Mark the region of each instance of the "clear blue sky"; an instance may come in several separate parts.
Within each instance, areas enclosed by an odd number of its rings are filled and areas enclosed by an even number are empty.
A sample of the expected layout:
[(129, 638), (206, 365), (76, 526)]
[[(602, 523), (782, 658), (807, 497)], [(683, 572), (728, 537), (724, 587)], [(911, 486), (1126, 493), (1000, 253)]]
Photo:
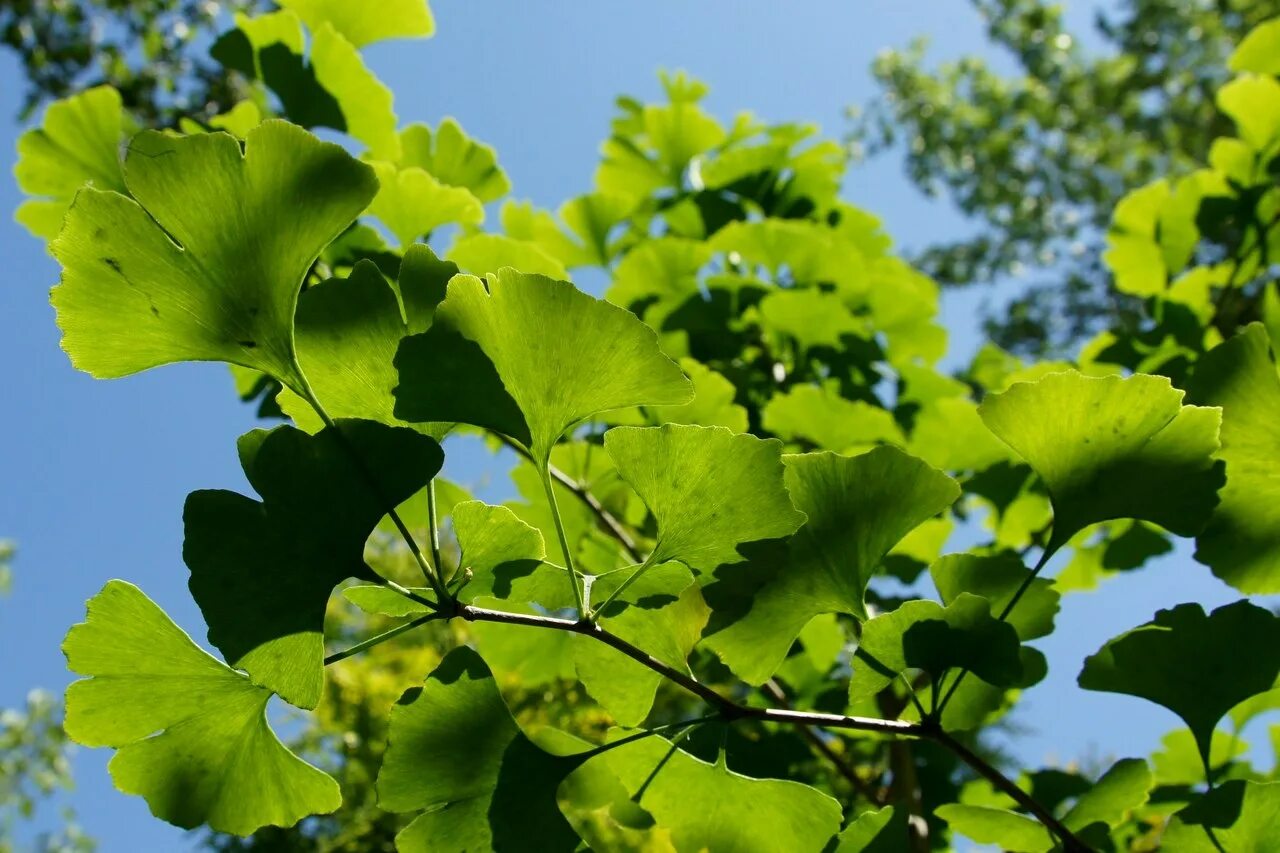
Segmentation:
[[(746, 108), (769, 120), (812, 120), (836, 137), (844, 131), (843, 109), (874, 94), (869, 67), (878, 50), (930, 35), (935, 59), (988, 50), (978, 18), (966, 3), (934, 0), (829, 0), (606, 3), (584, 0), (437, 0), (438, 34), (430, 41), (377, 44), (366, 53), (376, 72), (394, 89), (402, 122), (456, 116), (468, 131), (496, 146), (520, 196), (550, 207), (589, 186), (597, 151), (619, 93), (658, 97), (657, 69), (685, 69), (711, 83), (710, 109), (725, 118)], [(0, 222), (0, 252), (5, 268), (0, 294), (3, 415), (0, 419), (0, 536), (18, 541), (14, 593), (0, 604), (0, 707), (16, 705), (34, 685), (60, 690), (70, 680), (58, 647), (66, 628), (83, 617), (83, 602), (111, 577), (137, 582), (193, 635), (203, 639), (203, 626), (185, 588), (187, 572), (181, 561), (181, 510), (186, 493), (199, 488), (245, 488), (235, 457), (234, 438), (255, 425), (250, 410), (235, 402), (226, 370), (214, 365), (176, 365), (124, 380), (98, 382), (72, 370), (61, 351), (46, 293), (58, 274), (55, 263), (6, 214)], [(1176, 721), (1171, 714), (1137, 700), (1079, 691), (1073, 684), (1081, 660), (1108, 638), (1149, 618), (1157, 608), (1192, 599), (1214, 606), (1237, 598), (1183, 552), (1105, 586), (1101, 593), (1067, 599), (1055, 635), (1041, 645), (1052, 665), (1048, 681), (1029, 692), (1015, 721), (1027, 730), (1014, 753), (1031, 765), (1082, 756), (1146, 754)], [(110, 752), (81, 750), (75, 762), (79, 788), (71, 799), (87, 829), (108, 852), (182, 849), (190, 844), (181, 832), (150, 818), (143, 801), (113, 792), (105, 768)], [(915, 247), (964, 233), (965, 223), (943, 203), (922, 198), (904, 177), (900, 159), (887, 156), (851, 174), (846, 197), (880, 216), (901, 247)], [(18, 101), (17, 65), (7, 53), (0, 60), (0, 146), (12, 161)], [(957, 349), (971, 352), (978, 330), (975, 295), (946, 300), (945, 317)], [(472, 456), (449, 462), (449, 475), (466, 483), (481, 475)], [(0, 210), (13, 211), (20, 197), (7, 172), (0, 182)], [(1078, 30), (1087, 26), (1094, 4), (1076, 1), (1070, 11)]]

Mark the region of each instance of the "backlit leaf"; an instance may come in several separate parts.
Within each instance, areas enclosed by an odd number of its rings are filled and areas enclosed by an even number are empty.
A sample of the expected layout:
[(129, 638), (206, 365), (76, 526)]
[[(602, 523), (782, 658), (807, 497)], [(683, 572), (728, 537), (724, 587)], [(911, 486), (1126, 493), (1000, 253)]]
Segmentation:
[[(404, 342), (395, 361), (402, 381), (397, 389), (396, 415), (412, 421), (458, 421), (492, 429), (526, 444), (540, 465), (546, 462), (555, 443), (576, 423), (601, 412), (637, 405), (678, 405), (690, 401), (693, 389), (676, 364), (659, 351), (654, 333), (628, 312), (584, 294), (568, 283), (506, 269), (485, 279), (459, 275), (450, 282), (431, 329)], [(464, 364), (470, 373), (456, 372)]]
[(1183, 394), (1165, 378), (1145, 375), (1090, 377), (1074, 372), (1050, 374), (1033, 383), (1017, 383), (1001, 394), (988, 395), (979, 410), (988, 427), (1023, 457), (1042, 479), (1050, 494), (1054, 511), (1053, 533), (1047, 547), (1052, 552), (1090, 524), (1111, 519), (1134, 518), (1154, 522), (1181, 536), (1198, 534), (1217, 500), (1216, 492), (1224, 477), (1211, 456), (1218, 448), (1219, 410), (1182, 404)]
[(294, 364), (293, 317), (302, 279), (318, 253), (362, 211), (377, 190), (372, 171), (342, 150), (282, 121), (268, 121), (251, 131), (243, 147), (229, 134), (215, 133), (183, 138), (147, 131), (134, 138), (124, 164), (125, 182), (134, 199), (90, 188), (79, 193), (51, 250), (63, 267), (62, 281), (51, 297), (64, 335), (63, 346), (76, 366), (100, 378), (124, 376), (167, 363), (189, 360), (221, 360), (264, 371), (296, 389), (301, 381)]
[(215, 831), (246, 835), (265, 825), (290, 826), (308, 815), (333, 812), (342, 804), (338, 783), (285, 749), (266, 723), (266, 708), (272, 694), (204, 652), (135, 586), (119, 580), (109, 582), (88, 604), (88, 619), (70, 629), (63, 646), (71, 670), (86, 677), (68, 687), (65, 727), (70, 738), (86, 746), (115, 746), (117, 753), (108, 766), (119, 790), (144, 797), (155, 816), (187, 829), (206, 823)]
[(1213, 349), (1197, 363), (1188, 394), (1198, 404), (1222, 407), (1221, 449), (1218, 456), (1225, 461), (1227, 482), (1220, 494), (1221, 500), (1197, 541), (1196, 559), (1212, 568), (1213, 573), (1240, 591), (1251, 594), (1280, 592), (1280, 458), (1280, 379), (1270, 349), (1267, 330), (1255, 322), (1237, 336)]
[(434, 22), (426, 0), (382, 0), (376, 5), (354, 4), (341, 0), (281, 0), (279, 5), (294, 12), (314, 31), (329, 23), (357, 48), (383, 39), (428, 37), (434, 33)]

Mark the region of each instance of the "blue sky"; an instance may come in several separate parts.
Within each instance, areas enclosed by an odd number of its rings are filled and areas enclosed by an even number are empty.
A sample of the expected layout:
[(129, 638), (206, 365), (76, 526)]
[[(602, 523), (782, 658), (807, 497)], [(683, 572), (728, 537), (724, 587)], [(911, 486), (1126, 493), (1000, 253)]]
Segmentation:
[[(726, 119), (746, 108), (769, 120), (812, 120), (836, 137), (845, 130), (844, 108), (874, 94), (869, 67), (877, 51), (928, 34), (937, 60), (969, 52), (989, 53), (978, 17), (965, 2), (930, 0), (818, 0), (604, 3), (585, 0), (440, 0), (435, 5), (439, 33), (429, 41), (379, 44), (366, 51), (374, 70), (394, 89), (402, 122), (456, 116), (470, 133), (496, 146), (518, 196), (548, 207), (589, 188), (597, 151), (619, 93), (658, 97), (657, 69), (685, 69), (712, 84), (708, 108)], [(235, 402), (225, 368), (182, 364), (123, 380), (99, 382), (73, 371), (61, 351), (46, 294), (58, 271), (41, 246), (6, 216), (0, 219), (0, 254), (6, 267), (0, 292), (3, 415), (0, 419), (0, 536), (18, 541), (14, 591), (0, 606), (0, 707), (18, 704), (31, 686), (61, 689), (69, 680), (58, 645), (68, 626), (82, 618), (84, 601), (113, 576), (135, 581), (193, 635), (203, 638), (203, 626), (185, 588), (187, 572), (181, 561), (181, 508), (187, 492), (202, 488), (246, 488), (235, 457), (235, 437), (255, 425), (251, 411)], [(1144, 755), (1176, 721), (1172, 714), (1138, 700), (1079, 691), (1073, 684), (1081, 660), (1108, 638), (1149, 618), (1157, 608), (1192, 599), (1214, 606), (1237, 598), (1182, 550), (1159, 563), (1065, 602), (1057, 633), (1041, 644), (1051, 663), (1050, 679), (1028, 693), (1015, 721), (1025, 730), (1013, 751), (1030, 765), (1077, 756)], [(71, 798), (85, 827), (107, 851), (172, 850), (190, 846), (183, 833), (150, 818), (143, 801), (114, 792), (106, 775), (107, 751), (79, 751), (76, 761), (78, 789)], [(905, 179), (899, 158), (889, 156), (857, 169), (847, 182), (846, 197), (880, 216), (899, 245), (910, 248), (963, 234), (968, 226), (944, 203), (922, 197)], [(977, 292), (947, 298), (943, 314), (958, 351), (969, 352), (978, 338)], [(19, 93), (16, 62), (6, 53), (0, 60), (0, 149), (13, 152)], [(481, 477), (474, 454), (449, 460), (448, 474), (466, 483)], [(0, 180), (0, 210), (13, 211), (20, 196), (7, 172)], [(1075, 2), (1069, 14), (1078, 31), (1087, 26), (1094, 4)]]

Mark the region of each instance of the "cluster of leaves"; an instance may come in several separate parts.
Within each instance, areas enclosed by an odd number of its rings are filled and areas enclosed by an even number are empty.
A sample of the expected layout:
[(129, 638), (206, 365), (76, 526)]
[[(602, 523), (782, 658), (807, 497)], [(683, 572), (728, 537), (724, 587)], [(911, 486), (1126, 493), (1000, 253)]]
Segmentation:
[[(97, 88), (58, 103), (20, 143), (19, 182), (35, 199), (18, 212), (64, 268), (52, 298), (72, 363), (97, 377), (119, 377), (182, 360), (227, 362), (246, 392), (293, 422), (240, 437), (240, 461), (255, 496), (204, 490), (187, 498), (184, 560), (218, 660), (201, 649), (134, 585), (111, 580), (69, 634), (68, 734), (82, 744), (116, 748), (112, 778), (166, 821), (241, 835), (337, 811), (343, 791), (327, 767), (394, 816), (317, 832), (394, 836), (398, 849), (861, 849), (944, 846), (953, 832), (1013, 850), (1237, 847), (1261, 836), (1280, 789), (1216, 732), (1225, 719), (1238, 730), (1276, 701), (1280, 618), (1246, 600), (1211, 613), (1183, 604), (1104, 644), (1079, 674), (1082, 688), (1135, 695), (1167, 707), (1186, 722), (1151, 761), (1127, 757), (1096, 773), (1050, 767), (1008, 777), (983, 756), (982, 737), (1048, 669), (1032, 642), (1051, 633), (1060, 596), (1168, 550), (1170, 536), (1197, 538), (1197, 559), (1245, 594), (1280, 592), (1280, 553), (1273, 508), (1277, 374), (1266, 329), (1220, 309), (1238, 297), (1266, 304), (1269, 228), (1229, 227), (1245, 203), (1270, 213), (1275, 187), (1252, 194), (1238, 179), (1246, 150), (1253, 186), (1275, 180), (1274, 22), (1241, 44), (1220, 101), (1240, 126), (1225, 183), (1207, 173), (1120, 206), (1110, 259), (1121, 291), (1147, 298), (1153, 325), (1128, 338), (1118, 329), (1074, 363), (1025, 364), (989, 345), (959, 377), (938, 370), (948, 337), (936, 320), (938, 285), (897, 257), (873, 217), (839, 200), (843, 150), (802, 125), (768, 125), (746, 114), (726, 126), (702, 109), (703, 85), (670, 75), (663, 104), (622, 99), (592, 189), (552, 213), (506, 199), (490, 232), (485, 211), (511, 189), (494, 153), (451, 120), (399, 129), (390, 93), (364, 66), (357, 48), (381, 38), (429, 35), (432, 18), (420, 0), (366, 7), (300, 0), (270, 15), (239, 18), (212, 53), (251, 82), (249, 97), (202, 125), (137, 133), (113, 89)], [(487, 506), (438, 479), (446, 443), (468, 432), (515, 451), (515, 501)], [(336, 730), (395, 696), (385, 741), (302, 742), (309, 763), (278, 741), (264, 713), (273, 694)], [(1186, 310), (1200, 336), (1167, 359), (1163, 322), (1197, 292), (1214, 312)], [(386, 631), (357, 640), (327, 617), (338, 589)], [(988, 535), (967, 553), (941, 554), (958, 522)], [(366, 698), (341, 698), (346, 668), (364, 654), (361, 686)], [(303, 128), (345, 131), (359, 158)], [(609, 282), (601, 300), (568, 283), (569, 275)], [(418, 656), (379, 657), (415, 629)], [(1055, 580), (1041, 576), (1053, 556), (1074, 554)], [(1209, 271), (1179, 285), (1174, 260)]]
[(1040, 354), (1072, 350), (1079, 341), (1128, 316), (1132, 303), (1115, 295), (1101, 257), (1101, 238), (1116, 203), (1126, 191), (1165, 175), (1181, 177), (1205, 159), (1213, 139), (1230, 129), (1230, 121), (1214, 107), (1213, 93), (1229, 78), (1225, 59), (1249, 30), (1278, 11), (1274, 0), (1226, 0), (1209, 4), (1195, 0), (1126, 0), (1098, 13), (1094, 33), (1073, 33), (1064, 20), (1064, 6), (1044, 0), (973, 0), (991, 39), (1015, 63), (1016, 73), (1004, 73), (998, 64), (973, 55), (929, 69), (923, 41), (879, 56), (873, 70), (885, 93), (856, 115), (850, 141), (872, 155), (895, 146), (905, 150), (908, 176), (926, 193), (945, 196), (982, 227), (973, 237), (927, 248), (915, 262), (945, 285), (982, 284), (1011, 274), (1028, 277), (1027, 290), (988, 318), (988, 334), (1014, 352)]

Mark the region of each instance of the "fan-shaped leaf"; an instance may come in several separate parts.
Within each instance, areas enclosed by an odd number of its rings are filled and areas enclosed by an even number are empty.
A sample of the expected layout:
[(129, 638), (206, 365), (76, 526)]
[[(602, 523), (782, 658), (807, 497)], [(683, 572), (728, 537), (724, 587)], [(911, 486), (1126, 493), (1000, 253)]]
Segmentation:
[(289, 826), (312, 814), (333, 812), (342, 804), (338, 783), (285, 749), (266, 723), (266, 705), (272, 694), (204, 652), (134, 585), (112, 580), (88, 604), (88, 619), (70, 629), (63, 647), (71, 670), (88, 677), (72, 684), (67, 693), (66, 733), (75, 741), (88, 746), (111, 746), (119, 750), (109, 765), (113, 780), (122, 791), (143, 796), (156, 816), (187, 829), (205, 823), (216, 831), (246, 835), (265, 825)]
[(188, 360), (221, 360), (260, 370), (297, 389), (302, 383), (294, 363), (293, 318), (302, 279), (318, 253), (362, 211), (377, 190), (372, 171), (342, 150), (282, 121), (269, 121), (250, 131), (243, 150), (230, 134), (215, 133), (183, 138), (148, 131), (134, 138), (124, 164), (125, 183), (136, 202), (117, 193), (88, 189), (79, 193), (51, 250), (63, 267), (62, 281), (52, 297), (64, 335), (63, 346), (76, 366), (98, 377), (124, 376), (167, 363)]

